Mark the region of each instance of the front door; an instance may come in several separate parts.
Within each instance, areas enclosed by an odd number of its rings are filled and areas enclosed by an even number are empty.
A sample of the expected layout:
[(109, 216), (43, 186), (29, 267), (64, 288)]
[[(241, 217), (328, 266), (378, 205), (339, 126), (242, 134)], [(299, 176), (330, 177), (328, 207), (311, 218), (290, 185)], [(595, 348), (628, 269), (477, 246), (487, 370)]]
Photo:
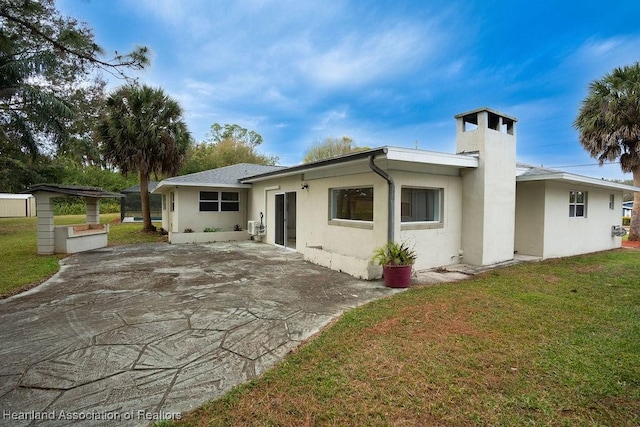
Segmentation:
[(275, 244), (292, 249), (296, 248), (296, 192), (286, 192), (288, 193), (276, 194), (275, 197)]

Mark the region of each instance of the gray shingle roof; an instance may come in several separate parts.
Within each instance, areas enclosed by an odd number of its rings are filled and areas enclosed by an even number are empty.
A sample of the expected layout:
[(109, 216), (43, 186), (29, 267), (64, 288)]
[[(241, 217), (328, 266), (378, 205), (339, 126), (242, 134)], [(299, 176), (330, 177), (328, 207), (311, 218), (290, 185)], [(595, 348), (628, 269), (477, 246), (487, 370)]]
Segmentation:
[[(140, 193), (140, 184), (137, 184), (137, 185), (127, 188), (121, 191), (121, 192), (126, 194), (129, 193)], [(149, 180), (148, 185), (149, 192), (153, 192), (151, 191), (157, 186), (158, 182), (156, 181), (150, 181)]]
[(554, 174), (561, 173), (565, 172), (555, 169), (547, 168), (540, 166), (540, 167), (522, 163), (517, 163), (517, 169), (525, 169), (527, 170), (517, 175), (522, 176), (534, 176)]
[(272, 166), (244, 163), (238, 164), (181, 176), (174, 177), (166, 179), (161, 182), (162, 185), (174, 185), (178, 184), (194, 185), (201, 184), (209, 186), (218, 184), (219, 185), (231, 186), (236, 185), (241, 186), (240, 180), (246, 177), (276, 171), (285, 168), (281, 166)]

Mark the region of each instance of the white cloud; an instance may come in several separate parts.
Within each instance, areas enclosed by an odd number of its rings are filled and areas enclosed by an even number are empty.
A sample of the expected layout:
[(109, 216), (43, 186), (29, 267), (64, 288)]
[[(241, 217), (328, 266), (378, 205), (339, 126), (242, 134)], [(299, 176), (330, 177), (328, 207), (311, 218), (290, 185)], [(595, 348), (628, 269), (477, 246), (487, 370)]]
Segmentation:
[(398, 76), (425, 60), (428, 54), (433, 52), (433, 39), (438, 39), (439, 35), (434, 36), (427, 33), (421, 28), (409, 25), (398, 25), (392, 29), (384, 28), (377, 32), (368, 32), (352, 33), (345, 36), (324, 51), (321, 47), (312, 47), (304, 58), (297, 62), (302, 73), (309, 76), (312, 81), (324, 86), (340, 86), (344, 85), (359, 86), (368, 84), (378, 79)]
[(615, 37), (603, 39), (592, 38), (587, 40), (578, 47), (573, 55), (568, 56), (565, 66), (572, 69), (579, 69), (592, 79), (601, 77), (615, 68), (635, 63), (640, 59), (638, 55), (638, 46), (640, 46), (640, 37), (636, 36), (619, 36)]
[(336, 128), (336, 122), (340, 122), (347, 118), (346, 108), (344, 107), (338, 109), (334, 109), (323, 113), (319, 119), (317, 124), (311, 128), (315, 131), (325, 131), (328, 129), (332, 129)]

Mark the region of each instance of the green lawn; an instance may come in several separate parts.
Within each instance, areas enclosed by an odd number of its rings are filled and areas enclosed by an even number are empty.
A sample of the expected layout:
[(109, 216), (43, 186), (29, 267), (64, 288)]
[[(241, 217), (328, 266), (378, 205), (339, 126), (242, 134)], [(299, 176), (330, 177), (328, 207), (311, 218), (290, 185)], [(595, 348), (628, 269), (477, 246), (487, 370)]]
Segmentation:
[[(37, 255), (36, 232), (36, 218), (0, 218), (0, 257), (3, 261), (0, 265), (0, 296), (10, 295), (30, 286), (41, 282), (59, 270), (58, 262), (65, 255)], [(111, 224), (108, 238), (109, 246), (135, 243), (152, 242), (157, 241), (159, 237), (157, 233), (141, 233), (142, 225), (129, 223), (121, 224)], [(80, 224), (85, 222), (85, 215), (55, 216), (55, 225), (70, 224)], [(119, 218), (119, 214), (102, 214), (101, 223), (111, 223), (114, 219)]]
[(640, 250), (623, 250), (523, 265), (489, 272), (468, 281), (417, 288), (348, 312), (338, 322), (300, 348), (260, 378), (237, 388), (226, 396), (186, 415), (179, 425), (245, 426), (352, 425), (372, 426), (397, 425), (466, 425), (640, 426)]
[[(289, 356), (275, 368), (255, 380), (185, 416), (180, 424), (221, 426), (250, 425), (477, 425), (640, 426), (640, 250), (622, 250), (529, 264), (488, 272), (469, 281), (413, 288), (408, 291), (347, 312), (339, 321)], [(29, 284), (37, 283), (57, 271), (59, 256), (36, 256), (35, 219), (0, 219), (0, 292), (7, 294)], [(141, 224), (111, 224), (110, 245), (157, 241), (158, 235), (140, 233)], [(56, 217), (56, 223), (82, 223), (84, 216), (66, 217)], [(103, 222), (110, 222), (117, 214), (100, 216)]]

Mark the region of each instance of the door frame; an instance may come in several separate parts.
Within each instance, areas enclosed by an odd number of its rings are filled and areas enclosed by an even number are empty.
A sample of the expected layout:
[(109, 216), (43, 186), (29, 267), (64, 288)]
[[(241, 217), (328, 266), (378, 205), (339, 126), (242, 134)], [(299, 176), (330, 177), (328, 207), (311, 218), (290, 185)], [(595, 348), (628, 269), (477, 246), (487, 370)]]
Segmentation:
[[(295, 212), (294, 211), (293, 228), (297, 232), (297, 191), (281, 191), (274, 194), (274, 215), (275, 219), (274, 228), (274, 243), (276, 246), (291, 250), (296, 250), (297, 245), (295, 243), (293, 246), (289, 245), (290, 238), (289, 233), (291, 221), (289, 217), (289, 207), (292, 200), (293, 200)], [(278, 210), (278, 197), (282, 197), (283, 208), (281, 214)], [(279, 231), (282, 230), (282, 243), (279, 243)], [(291, 199), (291, 194), (294, 197)]]

